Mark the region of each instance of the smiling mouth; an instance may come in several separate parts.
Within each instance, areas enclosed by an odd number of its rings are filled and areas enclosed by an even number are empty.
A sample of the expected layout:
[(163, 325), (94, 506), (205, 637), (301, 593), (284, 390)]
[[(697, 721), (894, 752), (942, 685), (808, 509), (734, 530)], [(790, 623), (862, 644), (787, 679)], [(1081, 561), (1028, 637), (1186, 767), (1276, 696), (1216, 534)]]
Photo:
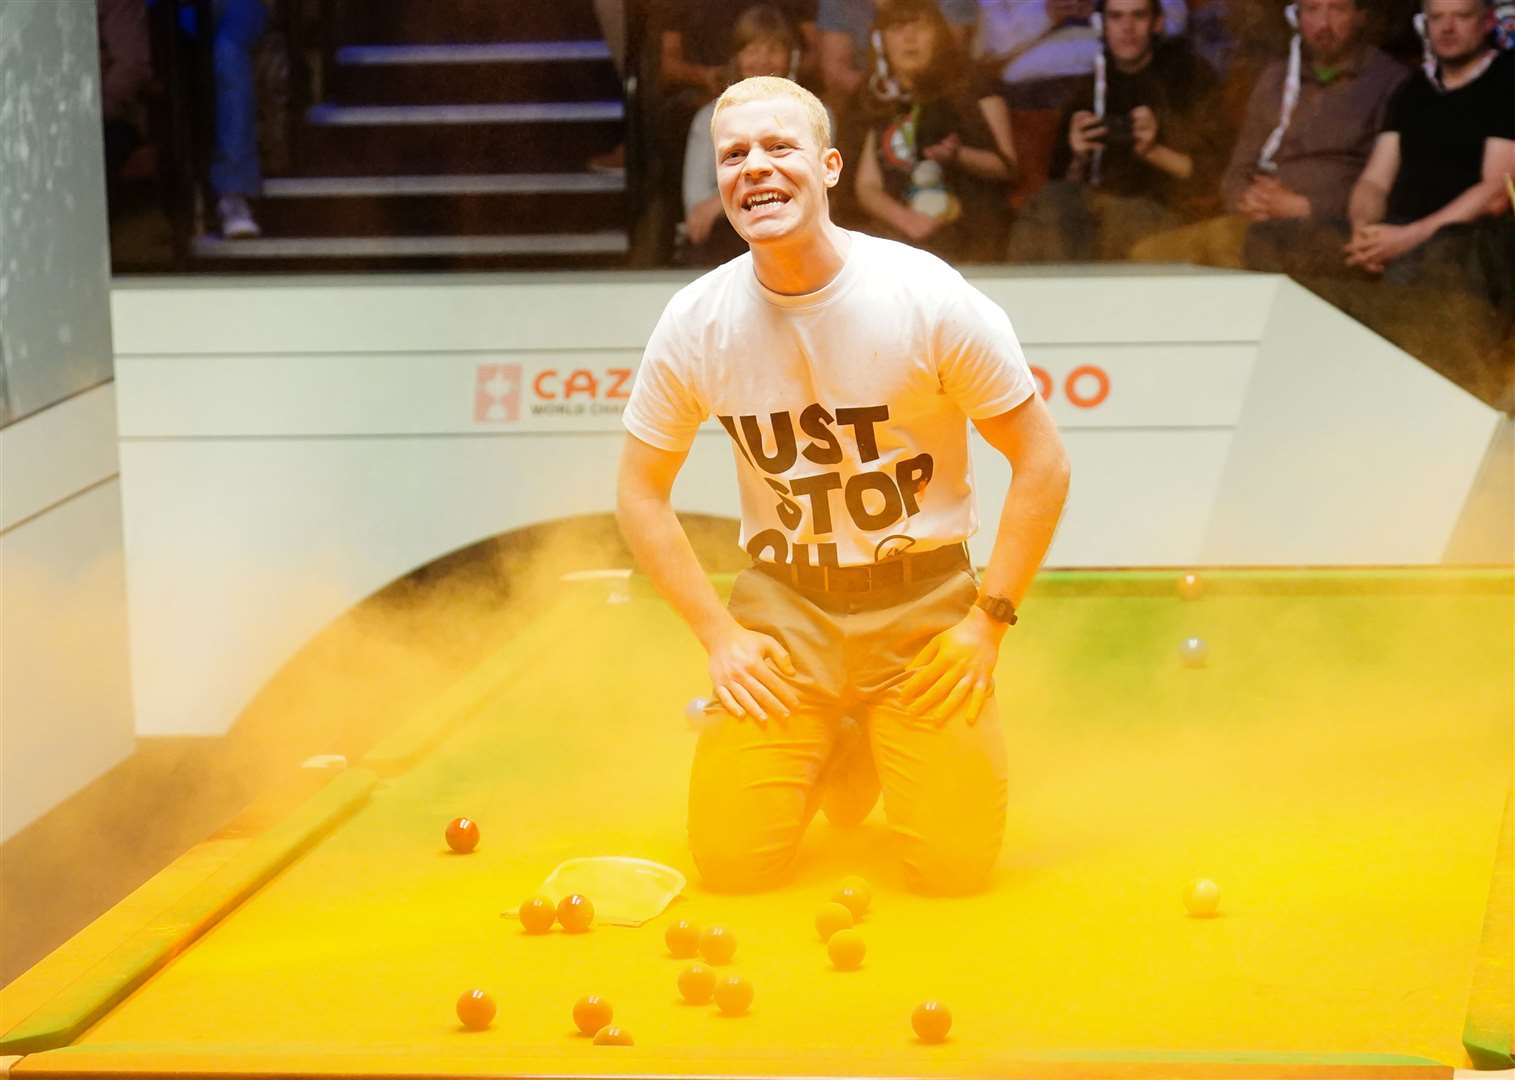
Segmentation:
[(770, 191), (761, 191), (749, 195), (742, 200), (741, 206), (744, 211), (752, 211), (766, 206), (781, 205), (790, 201), (790, 197), (780, 192)]

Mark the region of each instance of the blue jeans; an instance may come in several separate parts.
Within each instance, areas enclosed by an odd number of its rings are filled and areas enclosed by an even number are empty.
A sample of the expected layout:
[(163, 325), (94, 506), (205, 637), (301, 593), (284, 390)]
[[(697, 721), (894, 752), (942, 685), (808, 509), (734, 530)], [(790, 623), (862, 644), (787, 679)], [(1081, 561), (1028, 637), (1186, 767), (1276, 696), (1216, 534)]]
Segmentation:
[(215, 88), (215, 127), (209, 182), (216, 195), (256, 195), (262, 187), (257, 140), (257, 106), (252, 52), (267, 26), (268, 12), (262, 0), (214, 0), (213, 61)]

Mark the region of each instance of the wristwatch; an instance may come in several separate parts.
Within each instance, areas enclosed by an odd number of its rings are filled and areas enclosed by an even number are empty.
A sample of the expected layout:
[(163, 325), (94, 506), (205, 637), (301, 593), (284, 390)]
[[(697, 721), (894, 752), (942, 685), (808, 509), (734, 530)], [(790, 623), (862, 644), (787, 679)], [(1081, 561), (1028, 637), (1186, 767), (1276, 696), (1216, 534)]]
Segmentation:
[(976, 601), (976, 606), (982, 609), (994, 620), (1011, 626), (1015, 625), (1018, 619), (1013, 602), (1008, 598), (996, 596), (980, 595)]

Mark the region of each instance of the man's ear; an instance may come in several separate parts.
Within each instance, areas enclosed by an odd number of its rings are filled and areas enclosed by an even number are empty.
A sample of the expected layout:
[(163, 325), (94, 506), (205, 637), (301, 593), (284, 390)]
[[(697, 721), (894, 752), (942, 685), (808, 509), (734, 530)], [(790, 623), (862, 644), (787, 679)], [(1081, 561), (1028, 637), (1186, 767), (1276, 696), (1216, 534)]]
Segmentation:
[(833, 147), (824, 152), (822, 159), (822, 163), (825, 170), (825, 183), (828, 188), (836, 186), (839, 182), (843, 166), (843, 162), (840, 152), (837, 148)]

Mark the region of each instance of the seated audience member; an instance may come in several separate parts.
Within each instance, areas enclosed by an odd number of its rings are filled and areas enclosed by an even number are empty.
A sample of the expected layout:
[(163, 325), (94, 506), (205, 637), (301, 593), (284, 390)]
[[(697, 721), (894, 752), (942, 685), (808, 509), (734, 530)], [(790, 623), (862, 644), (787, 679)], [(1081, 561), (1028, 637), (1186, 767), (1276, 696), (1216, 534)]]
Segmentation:
[(148, 27), (147, 0), (98, 0), (97, 17), (101, 72), (101, 99), (107, 181), (116, 179), (132, 153), (142, 141), (142, 99), (152, 79), (151, 51)]
[(215, 101), (215, 120), (209, 182), (217, 199), (216, 210), (224, 238), (258, 237), (260, 231), (247, 200), (261, 193), (261, 171), (257, 133), (257, 104), (253, 53), (268, 24), (268, 11), (262, 0), (214, 0), (212, 54)]
[(1220, 185), (1228, 216), (1149, 239), (1136, 246), (1132, 256), (1143, 260), (1186, 261), (1287, 272), (1306, 272), (1340, 262), (1338, 233), (1346, 218), (1348, 197), (1382, 127), (1390, 98), (1409, 73), (1400, 65), (1364, 41), (1367, 0), (1300, 0), (1295, 18), (1299, 27), (1288, 58), (1270, 64), (1253, 87), (1245, 118)]
[(934, 0), (891, 0), (877, 15), (877, 47), (884, 51), (852, 110), (852, 122), (863, 130), (854, 182), (856, 206), (865, 219), (864, 228), (917, 245), (955, 262), (996, 260), (1002, 250), (1006, 192), (1014, 161), (1006, 106), (997, 96), (981, 99), (973, 92), (961, 49)]
[[(871, 37), (879, 7), (888, 5), (889, 0), (819, 0), (816, 22), (818, 32), (823, 96), (834, 110), (844, 108), (860, 91), (867, 73), (864, 69), (872, 47)], [(958, 45), (966, 50), (970, 46), (978, 20), (977, 0), (936, 0), (942, 14), (951, 26)]]
[[(651, 16), (659, 31), (659, 83), (663, 94), (694, 109), (719, 95), (728, 83), (731, 35), (738, 19), (755, 0), (652, 0)], [(771, 0), (771, 5), (781, 11), (788, 22), (793, 36), (802, 43), (801, 70), (812, 67), (815, 36), (815, 0)]]
[[(1100, 35), (1094, 25), (1095, 0), (979, 0), (980, 16), (979, 43), (980, 65), (997, 70), (1000, 90), (1013, 109), (1061, 109), (1083, 88), (1101, 50)], [(1161, 0), (1161, 33), (1175, 38), (1182, 35), (1189, 14), (1185, 0)]]
[(1191, 192), (1207, 190), (1217, 169), (1219, 137), (1212, 104), (1217, 82), (1214, 74), (1181, 39), (1161, 39), (1162, 10), (1156, 0), (1106, 0), (1102, 19), (1105, 48), (1096, 61), (1094, 78), (1086, 78), (1065, 110), (1060, 128), (1064, 134), (1052, 158), (1052, 181), (1031, 200), (1015, 223), (1009, 245), (1010, 261), (1057, 261), (1125, 258), (1134, 242), (1182, 223), (1180, 207)]
[(1456, 287), (1478, 274), (1481, 222), (1495, 228), (1508, 223), (1487, 220), (1510, 214), (1504, 176), (1515, 172), (1515, 54), (1499, 51), (1493, 46), (1494, 10), (1485, 0), (1424, 0), (1425, 67), (1403, 85), (1390, 104), (1385, 126), (1349, 199), (1351, 237), (1344, 248), (1347, 264), (1401, 283), (1424, 283)]
[[(686, 261), (693, 265), (714, 266), (740, 255), (748, 247), (727, 221), (719, 193), (711, 125), (715, 103), (711, 101), (701, 108), (690, 124), (684, 161), (682, 190), (688, 248)], [(792, 77), (798, 42), (782, 13), (772, 5), (760, 4), (744, 11), (733, 30), (732, 53), (726, 81), (733, 82), (753, 76), (774, 75)]]

